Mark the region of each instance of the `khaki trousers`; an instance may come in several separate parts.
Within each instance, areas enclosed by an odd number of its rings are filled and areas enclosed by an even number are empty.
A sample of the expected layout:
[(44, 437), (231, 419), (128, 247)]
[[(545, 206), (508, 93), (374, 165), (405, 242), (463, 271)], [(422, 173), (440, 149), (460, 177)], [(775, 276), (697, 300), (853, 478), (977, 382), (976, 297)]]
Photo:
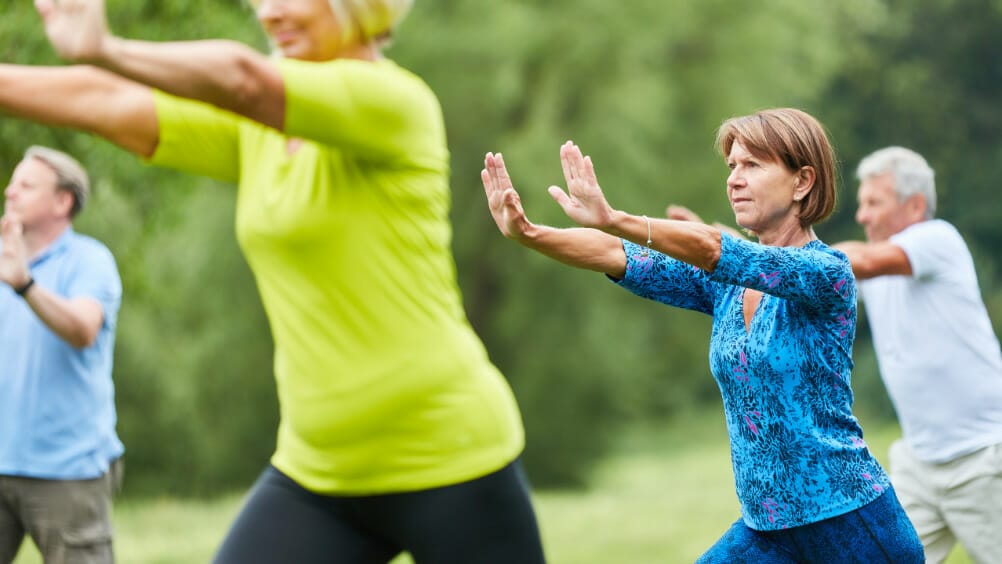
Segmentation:
[(16, 556), (26, 534), (30, 536), (41, 553), (46, 564), (113, 564), (112, 544), (111, 499), (120, 487), (124, 465), (120, 459), (112, 463), (108, 472), (103, 477), (87, 480), (50, 480), (11, 476), (0, 476), (0, 564), (9, 564)]
[(891, 479), (896, 492), (924, 546), (928, 563), (938, 564), (945, 561), (958, 540), (971, 558), (978, 564), (1002, 564), (1002, 444), (994, 445), (945, 463), (935, 464), (919, 461), (901, 439), (892, 444), (889, 455)]

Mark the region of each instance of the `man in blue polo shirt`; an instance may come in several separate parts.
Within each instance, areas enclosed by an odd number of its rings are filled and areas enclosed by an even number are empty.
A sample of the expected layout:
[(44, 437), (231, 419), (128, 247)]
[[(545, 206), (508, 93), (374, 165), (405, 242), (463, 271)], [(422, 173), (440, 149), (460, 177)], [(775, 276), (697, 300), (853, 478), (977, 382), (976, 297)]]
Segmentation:
[(102, 243), (74, 232), (71, 221), (85, 204), (90, 191), (87, 173), (71, 156), (49, 148), (31, 147), (17, 166), (5, 191), (4, 213), (0, 222), (0, 563), (12, 561), (27, 533), (39, 548), (47, 564), (69, 562), (112, 563), (111, 496), (120, 483), (123, 446), (115, 432), (114, 390), (111, 376), (116, 321), (121, 299), (121, 282), (113, 256)]

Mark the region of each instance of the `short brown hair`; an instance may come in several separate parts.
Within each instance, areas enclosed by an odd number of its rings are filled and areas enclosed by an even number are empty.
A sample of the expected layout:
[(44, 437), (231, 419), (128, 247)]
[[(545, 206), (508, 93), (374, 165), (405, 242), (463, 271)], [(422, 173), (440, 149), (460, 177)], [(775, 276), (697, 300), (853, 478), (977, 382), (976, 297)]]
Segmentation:
[(791, 108), (779, 108), (759, 111), (754, 114), (727, 119), (718, 129), (716, 143), (725, 158), (729, 155), (733, 144), (737, 141), (756, 157), (781, 163), (793, 173), (808, 165), (815, 170), (815, 185), (803, 200), (799, 219), (801, 225), (805, 227), (819, 223), (829, 217), (835, 208), (837, 193), (834, 150), (822, 125), (812, 116), (800, 110)]

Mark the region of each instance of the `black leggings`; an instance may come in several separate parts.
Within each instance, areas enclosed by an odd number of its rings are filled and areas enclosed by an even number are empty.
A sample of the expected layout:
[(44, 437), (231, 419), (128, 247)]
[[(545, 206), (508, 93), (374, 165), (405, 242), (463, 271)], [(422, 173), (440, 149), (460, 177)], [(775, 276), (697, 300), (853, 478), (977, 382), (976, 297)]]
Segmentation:
[(410, 552), (416, 564), (511, 564), (533, 564), (546, 562), (525, 476), (517, 460), (499, 471), (465, 483), (406, 493), (363, 496), (331, 496), (310, 492), (270, 465), (261, 474), (214, 560), (214, 564), (311, 564), (315, 563), (371, 564), (388, 562), (404, 551)]

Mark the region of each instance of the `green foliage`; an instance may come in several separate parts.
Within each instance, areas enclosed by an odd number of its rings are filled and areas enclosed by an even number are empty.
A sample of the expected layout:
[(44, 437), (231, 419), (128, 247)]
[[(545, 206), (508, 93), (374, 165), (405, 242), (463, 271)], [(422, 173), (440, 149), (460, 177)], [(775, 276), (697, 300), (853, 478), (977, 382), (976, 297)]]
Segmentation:
[[(1002, 246), (1002, 230), (997, 203), (1002, 171), (998, 166), (1002, 155), (1002, 65), (998, 56), (998, 30), (1002, 25), (1002, 3), (994, 0), (893, 0), (882, 3), (859, 42), (846, 45), (852, 52), (820, 98), (818, 114), (829, 128), (839, 149), (844, 168), (843, 205), (821, 234), (827, 240), (863, 237), (853, 219), (856, 184), (854, 172), (860, 159), (873, 150), (890, 145), (906, 146), (923, 154), (937, 173), (938, 216), (954, 224), (963, 234), (975, 258), (982, 291), (997, 332), (1002, 326), (1002, 280), (998, 277), (1002, 261), (996, 250)], [(866, 332), (862, 332), (855, 348), (860, 359), (872, 358), (872, 345)], [(889, 416), (886, 399), (878, 397), (882, 390), (874, 388), (875, 409)], [(869, 381), (870, 375), (861, 376), (858, 369), (854, 380), (858, 398), (867, 401), (859, 392), (860, 382)], [(876, 367), (872, 364), (872, 376), (876, 379)]]
[[(503, 151), (531, 218), (544, 224), (569, 225), (544, 188), (562, 181), (557, 149), (571, 137), (593, 156), (604, 189), (615, 207), (658, 217), (669, 202), (686, 204), (708, 220), (731, 221), (724, 190), (725, 169), (712, 141), (722, 119), (767, 107), (798, 106), (816, 114), (830, 129), (846, 168), (840, 212), (820, 232), (827, 241), (855, 236), (851, 167), (869, 150), (892, 142), (922, 150), (939, 173), (942, 216), (956, 223), (972, 244), (994, 320), (1002, 320), (998, 257), (989, 251), (1002, 245), (1002, 233), (993, 201), (998, 180), (1001, 75), (993, 33), (1002, 25), (999, 1), (915, 0), (768, 0), (748, 9), (727, 0), (641, 0), (613, 3), (596, 0), (518, 0), (490, 3), (468, 0), (418, 1), (388, 54), (426, 79), (442, 99), (452, 151), (454, 242), (460, 282), (471, 321), (517, 393), (529, 435), (525, 461), (535, 486), (582, 485), (626, 422), (671, 416), (699, 404), (720, 402), (706, 360), (710, 326), (707, 317), (662, 307), (621, 292), (599, 274), (576, 272), (504, 241), (489, 218), (478, 177), (485, 151)], [(270, 334), (252, 280), (233, 239), (233, 188), (151, 167), (90, 136), (0, 117), (0, 167), (9, 172), (29, 144), (52, 145), (78, 156), (93, 174), (96, 195), (77, 227), (108, 243), (118, 260), (125, 286), (116, 358), (119, 429), (128, 449), (127, 493), (203, 494), (247, 485), (273, 448), (277, 414), (272, 378)], [(242, 0), (108, 0), (110, 25), (122, 36), (155, 40), (226, 37), (268, 49), (251, 11)], [(15, 2), (0, 17), (0, 61), (58, 65), (29, 2)], [(856, 397), (862, 413), (891, 417), (864, 329), (857, 345)]]

